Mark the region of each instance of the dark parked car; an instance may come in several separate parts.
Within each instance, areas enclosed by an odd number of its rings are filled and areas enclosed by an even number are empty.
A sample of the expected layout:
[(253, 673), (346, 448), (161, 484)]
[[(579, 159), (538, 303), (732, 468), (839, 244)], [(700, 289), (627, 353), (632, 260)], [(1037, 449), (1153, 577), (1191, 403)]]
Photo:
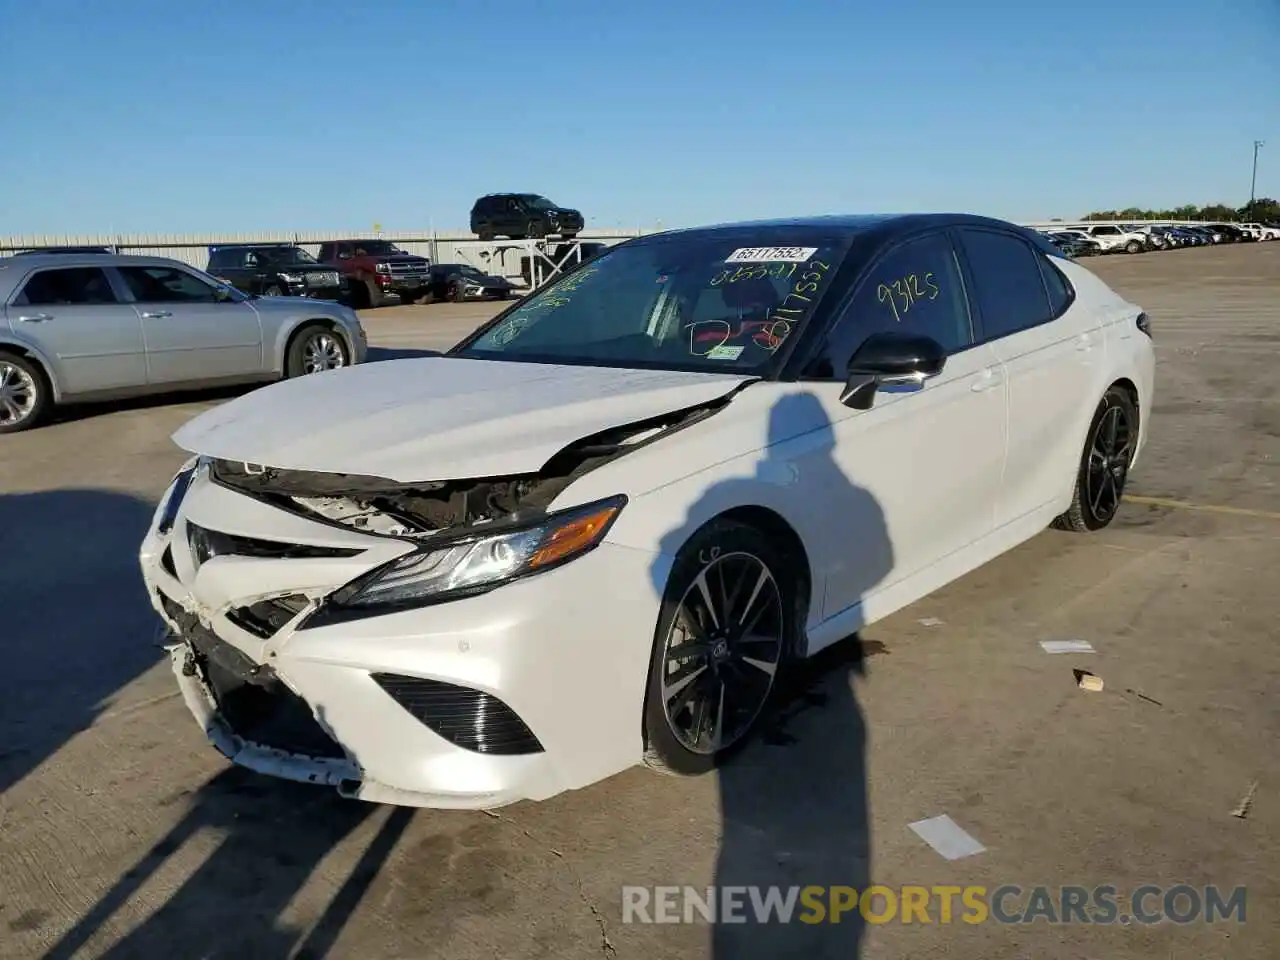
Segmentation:
[(343, 278), (337, 270), (319, 263), (311, 254), (297, 245), (286, 243), (269, 244), (231, 244), (210, 246), (206, 272), (248, 294), (263, 296), (303, 296), (318, 299), (341, 300), (344, 292)]
[(471, 211), (471, 230), (483, 240), (491, 240), (500, 235), (512, 239), (541, 238), (557, 235), (567, 238), (575, 237), (584, 228), (584, 218), (580, 211), (559, 206), (543, 196), (529, 193), (495, 193), (478, 198)]
[(1223, 238), (1223, 242), (1243, 242), (1250, 241), (1254, 239), (1251, 235), (1237, 226), (1232, 224), (1222, 223), (1214, 223), (1206, 225), (1211, 229), (1221, 234)]
[(456, 302), (485, 299), (503, 300), (512, 296), (513, 286), (506, 278), (489, 275), (468, 264), (451, 263), (432, 265), (428, 281), (432, 300), (450, 300)]
[(1096, 241), (1088, 239), (1080, 235), (1064, 232), (1054, 232), (1047, 234), (1048, 240), (1069, 257), (1073, 258), (1085, 256), (1101, 255), (1102, 250), (1101, 245)]

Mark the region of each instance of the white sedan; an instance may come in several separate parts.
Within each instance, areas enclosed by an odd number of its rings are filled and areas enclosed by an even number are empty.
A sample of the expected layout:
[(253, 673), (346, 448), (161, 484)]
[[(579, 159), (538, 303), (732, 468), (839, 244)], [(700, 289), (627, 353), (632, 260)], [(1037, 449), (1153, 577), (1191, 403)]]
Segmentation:
[(501, 313), (442, 356), (367, 364), (272, 385), (198, 416), (174, 436), (193, 455), (164, 496), (141, 548), (142, 575), (171, 636), (172, 666), (188, 706), (216, 747), (234, 762), (271, 775), (335, 786), (343, 795), (401, 805), (488, 808), (583, 787), (639, 763), (686, 775), (710, 770), (750, 738), (786, 668), (991, 560), (1051, 525), (1088, 532), (1109, 524), (1149, 430), (1154, 362), (1147, 315), (1034, 233), (999, 220), (957, 215), (905, 215), (746, 223), (663, 233), (625, 242)]

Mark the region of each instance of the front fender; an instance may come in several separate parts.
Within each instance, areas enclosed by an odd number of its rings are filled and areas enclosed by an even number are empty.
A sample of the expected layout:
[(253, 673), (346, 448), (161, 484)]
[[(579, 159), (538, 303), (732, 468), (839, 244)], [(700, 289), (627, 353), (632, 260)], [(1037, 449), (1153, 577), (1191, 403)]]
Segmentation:
[[(309, 323), (320, 322), (330, 326), (342, 339), (354, 363), (360, 358), (359, 345), (355, 342), (352, 332), (338, 318), (320, 315), (302, 315), (278, 321), (274, 318), (264, 318), (260, 312), (264, 331), (264, 340), (270, 344), (271, 354), (271, 369), (275, 374), (283, 376), (287, 347), (290, 339), (299, 328)], [(272, 325), (278, 326), (274, 332), (267, 328)]]

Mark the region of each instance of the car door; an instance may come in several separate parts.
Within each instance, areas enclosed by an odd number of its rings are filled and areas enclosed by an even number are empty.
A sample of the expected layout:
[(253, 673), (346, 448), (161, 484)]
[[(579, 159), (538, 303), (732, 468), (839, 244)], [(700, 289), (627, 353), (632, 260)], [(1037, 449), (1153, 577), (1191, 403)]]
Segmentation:
[[(1000, 363), (988, 344), (975, 344), (964, 282), (952, 242), (944, 231), (910, 237), (878, 255), (854, 287), (802, 379), (818, 380), (815, 389), (834, 427), (834, 459), (850, 484), (868, 492), (882, 509), (892, 546), (892, 571), (884, 578), (864, 569), (858, 548), (865, 536), (857, 527), (856, 511), (842, 511), (837, 501), (827, 509), (828, 553), (821, 561), (828, 576), (822, 616), (830, 617), (860, 601), (870, 591), (886, 588), (977, 542), (991, 532), (1005, 448), (1005, 394)], [(900, 331), (931, 336), (949, 351), (942, 373), (911, 393), (882, 387), (869, 410), (854, 410), (839, 402), (849, 358), (872, 332)]]
[(141, 317), (150, 383), (175, 383), (254, 374), (265, 372), (259, 316), (246, 299), (228, 299), (203, 278), (176, 265), (158, 264), (118, 267), (119, 272)]
[(86, 266), (37, 268), (23, 283), (5, 309), (14, 333), (55, 360), (59, 385), (64, 395), (143, 386), (147, 383), (145, 350), (140, 319), (131, 304), (122, 302), (103, 267)]
[(975, 319), (982, 339), (989, 343), (1004, 365), (1008, 380), (1009, 440), (1005, 469), (996, 511), (997, 527), (1012, 523), (1060, 499), (1076, 474), (1085, 429), (1099, 398), (1094, 385), (1102, 373), (1106, 350), (1100, 320), (1085, 304), (1076, 301), (1068, 281), (1047, 256), (1016, 234), (967, 226), (959, 231), (976, 310)]

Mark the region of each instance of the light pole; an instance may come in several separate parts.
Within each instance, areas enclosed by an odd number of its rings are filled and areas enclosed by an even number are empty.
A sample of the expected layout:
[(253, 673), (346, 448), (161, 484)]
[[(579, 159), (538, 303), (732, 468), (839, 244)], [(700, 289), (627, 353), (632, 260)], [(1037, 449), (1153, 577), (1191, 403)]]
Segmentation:
[(1250, 201), (1249, 205), (1251, 210), (1255, 201), (1256, 193), (1256, 185), (1257, 163), (1259, 149), (1265, 145), (1265, 141), (1259, 140), (1253, 141), (1253, 162)]

